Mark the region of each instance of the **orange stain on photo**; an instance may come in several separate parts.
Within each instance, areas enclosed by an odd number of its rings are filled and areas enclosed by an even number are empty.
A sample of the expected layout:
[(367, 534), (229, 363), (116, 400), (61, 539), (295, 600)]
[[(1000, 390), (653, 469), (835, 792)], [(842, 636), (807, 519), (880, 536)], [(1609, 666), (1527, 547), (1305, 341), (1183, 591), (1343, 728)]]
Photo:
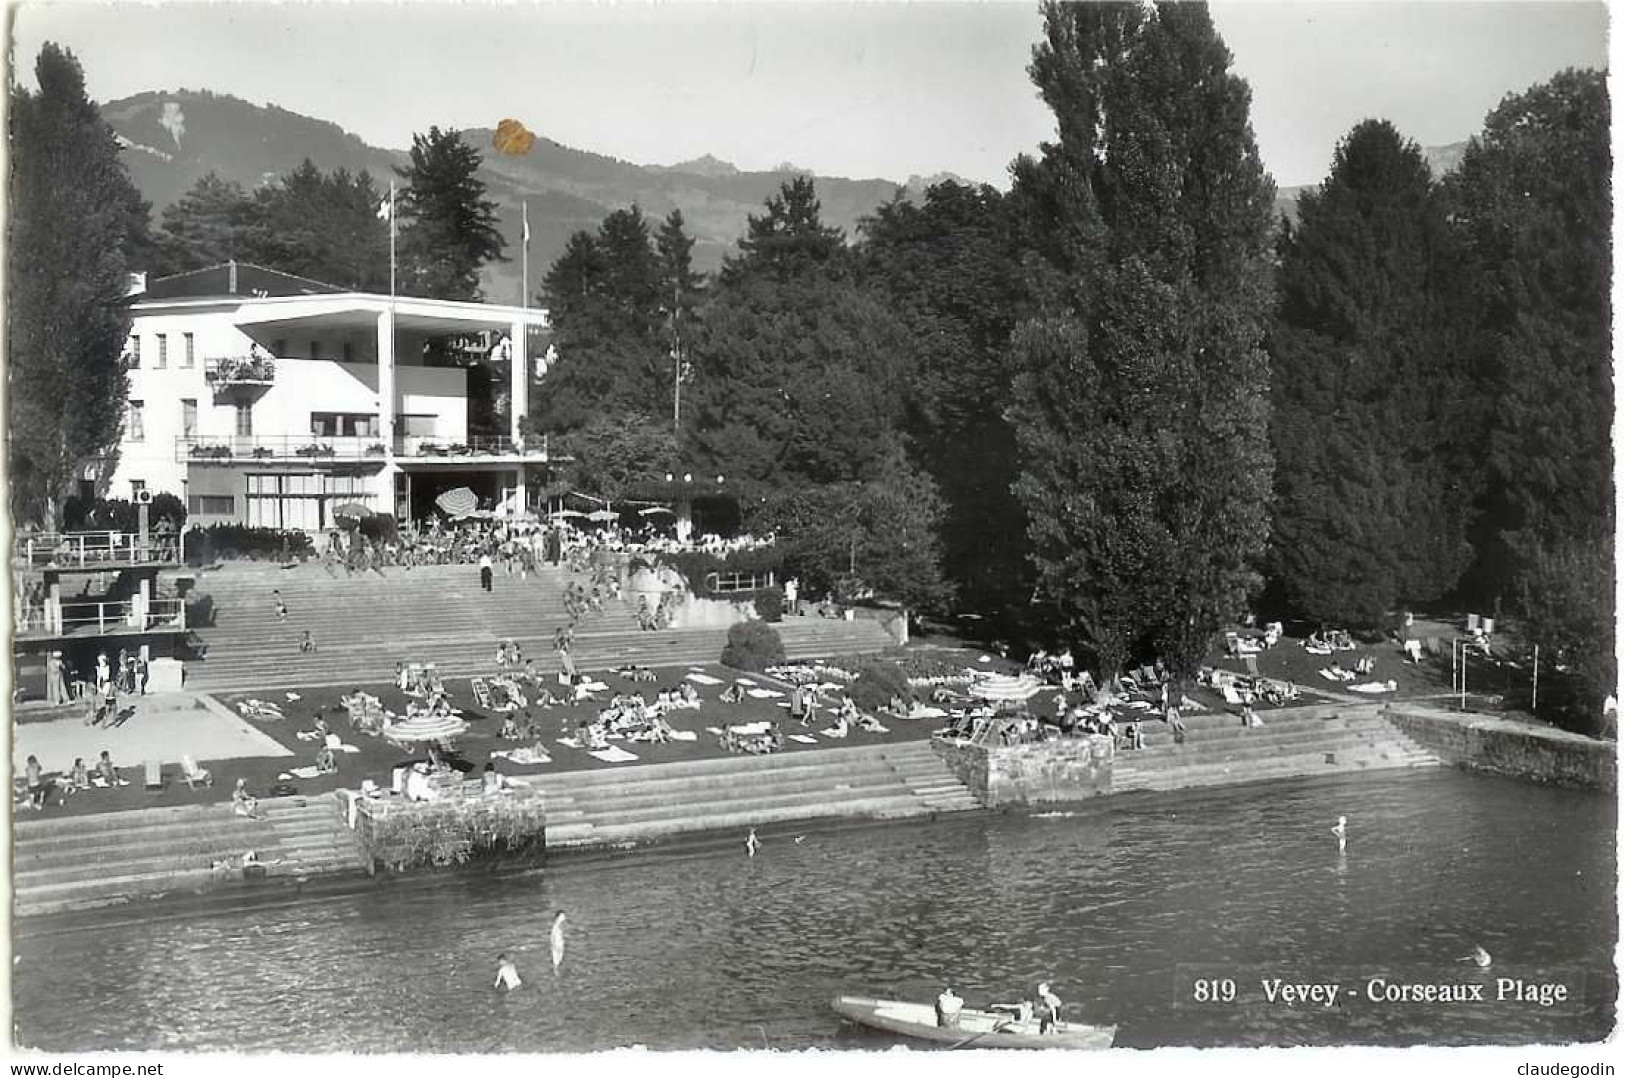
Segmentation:
[(493, 139), (494, 146), (499, 152), (510, 155), (521, 155), (529, 152), (536, 140), (535, 134), (529, 130), (518, 120), (509, 118), (501, 120), (496, 129)]

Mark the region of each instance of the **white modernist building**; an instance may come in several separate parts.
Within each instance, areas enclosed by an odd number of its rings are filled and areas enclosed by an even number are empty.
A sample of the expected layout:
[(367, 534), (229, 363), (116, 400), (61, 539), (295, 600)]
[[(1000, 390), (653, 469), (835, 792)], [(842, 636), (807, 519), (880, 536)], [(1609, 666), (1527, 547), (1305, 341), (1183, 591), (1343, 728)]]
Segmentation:
[[(547, 461), (545, 444), (525, 445), (518, 430), (528, 399), (528, 357), (542, 355), (548, 313), (539, 309), (355, 293), (247, 264), (231, 263), (151, 282), (131, 298), (132, 329), (127, 348), (129, 406), (109, 495), (125, 498), (142, 489), (179, 495), (197, 524), (224, 522), (314, 530), (332, 526), (334, 507), (353, 502), (403, 518), (422, 515), (439, 491), (467, 485), (498, 513), (522, 511), (528, 468)], [(430, 342), (494, 341), (513, 361), (507, 436), (469, 437), (469, 368), (428, 358)]]

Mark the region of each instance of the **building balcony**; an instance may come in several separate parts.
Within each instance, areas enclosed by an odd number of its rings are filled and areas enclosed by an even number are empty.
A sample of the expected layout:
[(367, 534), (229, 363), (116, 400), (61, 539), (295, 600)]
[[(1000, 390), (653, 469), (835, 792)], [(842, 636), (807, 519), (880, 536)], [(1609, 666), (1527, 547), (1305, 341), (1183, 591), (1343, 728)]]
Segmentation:
[(176, 439), (175, 460), (181, 463), (211, 463), (276, 462), (287, 463), (372, 462), (382, 463), (386, 457), (385, 446), (380, 439), (369, 437), (328, 437), (312, 435), (270, 436), (195, 436), (181, 436)]
[(166, 632), (187, 632), (185, 602), (180, 599), (137, 599), (128, 601), (90, 602), (65, 602), (56, 607), (49, 603), (18, 607), (14, 612), (14, 634), (16, 638), (28, 640), (92, 636), (135, 635)]
[(211, 358), (205, 359), (205, 378), (217, 394), (233, 389), (262, 389), (274, 384), (276, 369), (276, 359), (268, 355), (249, 355)]
[(174, 564), (180, 561), (179, 546), (176, 536), (150, 535), (144, 544), (137, 533), (99, 531), (88, 532), (42, 533), (17, 538), (14, 548), (14, 563), (25, 568), (72, 570), (100, 570)]

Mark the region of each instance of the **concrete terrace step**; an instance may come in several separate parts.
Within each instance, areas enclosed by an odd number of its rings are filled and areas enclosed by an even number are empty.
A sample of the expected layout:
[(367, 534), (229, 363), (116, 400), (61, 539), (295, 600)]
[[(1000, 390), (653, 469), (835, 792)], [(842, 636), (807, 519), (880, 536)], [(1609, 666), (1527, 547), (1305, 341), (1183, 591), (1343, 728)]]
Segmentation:
[(544, 796), (549, 811), (555, 806), (587, 812), (610, 810), (622, 811), (651, 806), (664, 808), (674, 804), (693, 805), (713, 800), (758, 795), (764, 792), (788, 794), (822, 791), (865, 783), (882, 782), (894, 785), (904, 785), (900, 776), (881, 761), (872, 764), (840, 768), (829, 766), (794, 772), (776, 772), (754, 777), (725, 775), (698, 776), (677, 780), (634, 782), (607, 787), (584, 787), (564, 792), (555, 785), (544, 786)]
[(1389, 759), (1347, 758), (1340, 756), (1331, 764), (1311, 759), (1293, 758), (1261, 764), (1228, 766), (1148, 775), (1114, 775), (1114, 791), (1125, 792), (1138, 790), (1167, 791), (1195, 787), (1251, 783), (1293, 778), (1305, 778), (1371, 771), (1434, 768), (1439, 766), (1437, 759), (1428, 754), (1406, 755)]
[(857, 799), (826, 803), (824, 812), (809, 812), (806, 805), (784, 806), (779, 807), (742, 805), (731, 811), (630, 824), (601, 827), (578, 823), (548, 830), (549, 849), (593, 848), (656, 841), (676, 834), (737, 829), (782, 822), (808, 822), (820, 819), (858, 818), (886, 819), (935, 814), (916, 797), (906, 795)]
[(916, 796), (893, 777), (870, 776), (847, 783), (827, 783), (798, 791), (781, 791), (774, 789), (730, 793), (705, 799), (691, 798), (678, 803), (648, 803), (627, 807), (617, 804), (598, 806), (590, 810), (583, 809), (580, 820), (600, 828), (727, 815), (749, 809), (771, 809), (796, 806), (843, 805), (850, 802), (879, 798), (899, 798), (915, 800)]

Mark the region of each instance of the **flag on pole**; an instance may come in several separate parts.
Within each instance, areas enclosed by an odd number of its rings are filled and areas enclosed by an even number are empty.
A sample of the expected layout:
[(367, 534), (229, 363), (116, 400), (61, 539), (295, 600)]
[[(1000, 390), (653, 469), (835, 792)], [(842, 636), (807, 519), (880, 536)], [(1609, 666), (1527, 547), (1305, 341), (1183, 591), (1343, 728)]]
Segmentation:
[(379, 220), (388, 221), (392, 219), (392, 213), (391, 200), (387, 198), (380, 202), (376, 215)]

